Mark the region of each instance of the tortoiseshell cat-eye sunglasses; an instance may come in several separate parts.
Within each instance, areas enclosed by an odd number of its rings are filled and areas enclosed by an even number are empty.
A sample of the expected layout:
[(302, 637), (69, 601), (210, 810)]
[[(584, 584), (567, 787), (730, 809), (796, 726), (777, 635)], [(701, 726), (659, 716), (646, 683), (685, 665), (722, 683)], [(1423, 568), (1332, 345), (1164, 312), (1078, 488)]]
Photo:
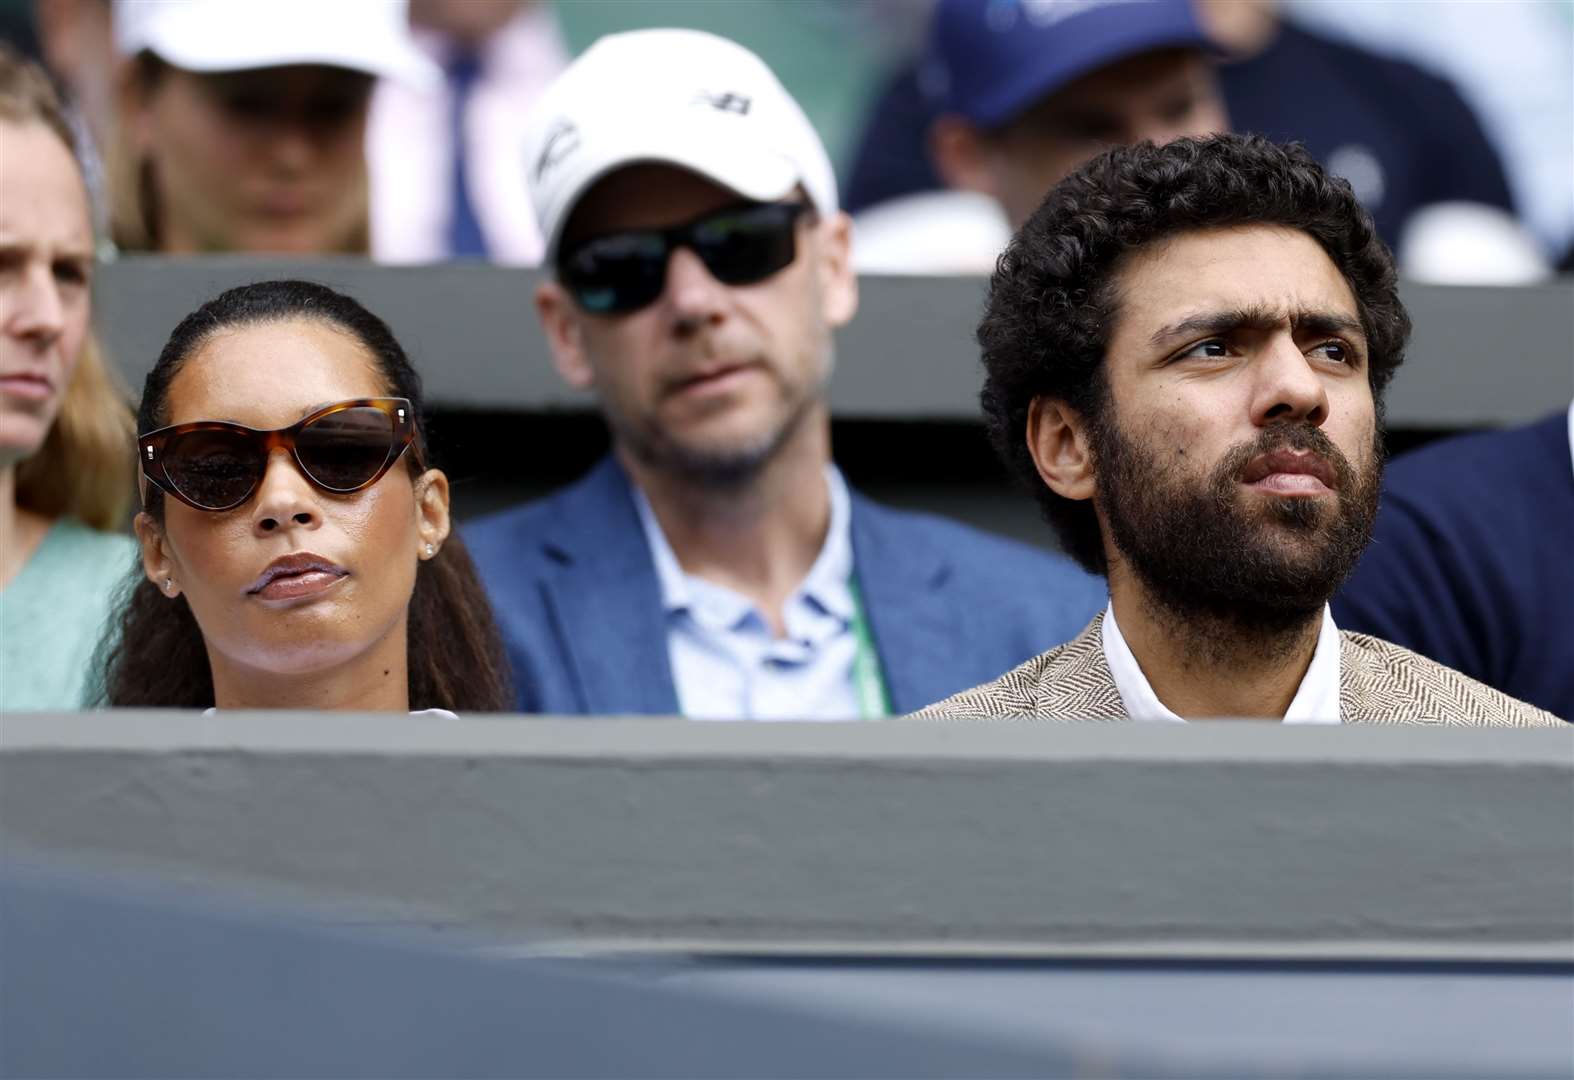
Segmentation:
[(260, 485), (273, 449), (287, 449), (303, 476), (316, 487), (333, 494), (349, 494), (373, 485), (414, 445), (417, 464), (425, 467), (416, 437), (412, 405), (406, 398), (368, 398), (343, 401), (323, 406), (289, 427), (268, 432), (225, 421), (199, 421), (165, 427), (139, 436), (138, 455), (143, 474), (158, 487), (194, 509), (216, 512), (234, 509), (248, 500)]

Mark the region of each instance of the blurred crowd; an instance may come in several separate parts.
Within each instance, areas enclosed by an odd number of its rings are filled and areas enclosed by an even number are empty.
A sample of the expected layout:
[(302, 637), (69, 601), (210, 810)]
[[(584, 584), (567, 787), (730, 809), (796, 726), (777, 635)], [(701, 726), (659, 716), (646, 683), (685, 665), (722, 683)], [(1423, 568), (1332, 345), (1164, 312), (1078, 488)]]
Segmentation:
[[(1309, 723), (1555, 724), (1574, 715), (1573, 410), (1565, 399), (1539, 424), (1425, 448), (1383, 475), (1382, 402), (1411, 332), (1398, 281), (1522, 285), (1567, 269), (1574, 226), (1572, 3), (1493, 4), (1489, 28), (1452, 9), (1409, 39), (1380, 4), (1320, 9), (1264, 0), (938, 0), (934, 3), (739, 5), (744, 11), (870, 33), (900, 24), (838, 171), (815, 116), (763, 58), (730, 37), (674, 26), (606, 34), (577, 52), (563, 26), (574, 6), (494, 0), (43, 0), (7, 4), (0, 87), (0, 709), (117, 706), (676, 714), (695, 719), (872, 719), (900, 714), (1148, 719), (1259, 716)], [(421, 376), (387, 324), (353, 297), (307, 281), (257, 281), (210, 298), (172, 329), (132, 413), (93, 336), (94, 270), (114, 253), (358, 255), (400, 264), (471, 259), (544, 267), (529, 298), (558, 375), (596, 400), (612, 449), (588, 474), (544, 499), (453, 528), (448, 477), (428, 458)], [(937, 517), (879, 507), (846, 481), (832, 456), (829, 398), (837, 332), (858, 314), (860, 272), (991, 274), (980, 344), (983, 427), (1058, 534), (1059, 553), (1018, 544)]]
[[(1488, 4), (1324, 4), (1303, 0), (1148, 0), (1125, 4), (1113, 23), (1081, 0), (1033, 0), (938, 6), (926, 0), (864, 0), (858, 4), (748, 4), (767, 39), (775, 26), (806, 21), (846, 47), (841, 63), (862, 69), (869, 100), (843, 102), (840, 126), (855, 134), (833, 159), (860, 233), (859, 269), (892, 273), (983, 272), (1051, 183), (1107, 145), (1231, 130), (1302, 141), (1328, 170), (1349, 180), (1412, 279), (1500, 284), (1535, 280), (1568, 265), (1574, 241), (1574, 4), (1557, 0)], [(87, 154), (88, 178), (111, 240), (121, 251), (359, 253), (400, 264), (472, 257), (528, 266), (544, 251), (530, 207), (522, 140), (532, 105), (573, 56), (564, 27), (578, 12), (540, 0), (238, 0), (212, 5), (136, 0), (8, 0), (0, 6), (12, 44), (42, 61), (63, 89)], [(668, 4), (599, 5), (643, 26), (662, 22)]]

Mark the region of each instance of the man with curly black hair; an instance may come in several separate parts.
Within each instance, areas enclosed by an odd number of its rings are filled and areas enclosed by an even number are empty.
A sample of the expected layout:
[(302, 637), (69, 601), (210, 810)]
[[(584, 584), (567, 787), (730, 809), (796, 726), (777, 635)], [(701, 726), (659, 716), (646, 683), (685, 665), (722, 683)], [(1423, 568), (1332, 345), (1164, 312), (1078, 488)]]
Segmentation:
[(1077, 639), (922, 713), (941, 717), (1027, 715), (1053, 719), (1259, 717), (1306, 723), (1389, 722), (1556, 724), (1555, 718), (1386, 641), (1336, 630), (1327, 603), (1370, 539), (1382, 468), (1382, 393), (1402, 359), (1411, 323), (1397, 295), (1394, 261), (1345, 181), (1331, 177), (1301, 148), (1245, 135), (1111, 149), (1061, 182), (1017, 233), (996, 268), (978, 338), (987, 375), (981, 401), (992, 438), (1008, 465), (1031, 486), (1068, 551), (1109, 582), (1110, 604)]

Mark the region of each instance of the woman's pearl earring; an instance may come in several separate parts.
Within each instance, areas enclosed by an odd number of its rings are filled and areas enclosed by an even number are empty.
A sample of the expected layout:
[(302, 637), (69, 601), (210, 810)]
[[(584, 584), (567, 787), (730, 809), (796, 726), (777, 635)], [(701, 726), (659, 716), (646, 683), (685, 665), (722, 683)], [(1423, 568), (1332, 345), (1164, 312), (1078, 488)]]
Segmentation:
[(175, 587), (172, 577), (166, 576), (163, 584), (165, 593), (172, 593)]
[(435, 556), (436, 551), (435, 546), (431, 543), (427, 543), (425, 546), (425, 556), (429, 559)]

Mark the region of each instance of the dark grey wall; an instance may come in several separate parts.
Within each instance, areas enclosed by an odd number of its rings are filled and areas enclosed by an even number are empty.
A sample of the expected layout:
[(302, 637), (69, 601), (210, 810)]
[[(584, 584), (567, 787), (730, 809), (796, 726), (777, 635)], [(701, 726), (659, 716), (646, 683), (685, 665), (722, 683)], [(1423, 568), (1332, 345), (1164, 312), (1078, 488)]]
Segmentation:
[[(113, 357), (137, 386), (174, 324), (204, 300), (233, 285), (274, 277), (308, 277), (349, 291), (389, 321), (428, 379), (433, 403), (450, 408), (524, 412), (587, 407), (587, 401), (564, 387), (551, 369), (530, 300), (539, 272), (460, 263), (418, 268), (387, 267), (350, 259), (285, 261), (236, 258), (178, 259), (130, 256), (103, 267), (96, 293), (99, 322)], [(1394, 426), (1435, 429), (1514, 423), (1538, 418), (1574, 397), (1574, 279), (1517, 288), (1410, 286), (1403, 293), (1417, 327), (1409, 357), (1390, 393), (1389, 418)], [(847, 418), (974, 421), (981, 378), (972, 337), (982, 303), (983, 281), (975, 278), (876, 277), (863, 279), (860, 314), (839, 337), (839, 365), (831, 388), (835, 413)]]
[(1481, 1080), (1546, 1080), (1574, 1075), (1574, 969), (1568, 965), (1246, 962), (1135, 962), (1008, 958), (946, 959), (817, 955), (739, 957), (648, 955), (570, 959), (522, 956), (459, 933), (428, 936), (316, 925), (308, 913), (244, 907), (196, 890), (162, 890), (147, 881), (0, 868), (0, 1077), (399, 1077), (699, 1078), (1081, 1077), (1183, 1080)]

